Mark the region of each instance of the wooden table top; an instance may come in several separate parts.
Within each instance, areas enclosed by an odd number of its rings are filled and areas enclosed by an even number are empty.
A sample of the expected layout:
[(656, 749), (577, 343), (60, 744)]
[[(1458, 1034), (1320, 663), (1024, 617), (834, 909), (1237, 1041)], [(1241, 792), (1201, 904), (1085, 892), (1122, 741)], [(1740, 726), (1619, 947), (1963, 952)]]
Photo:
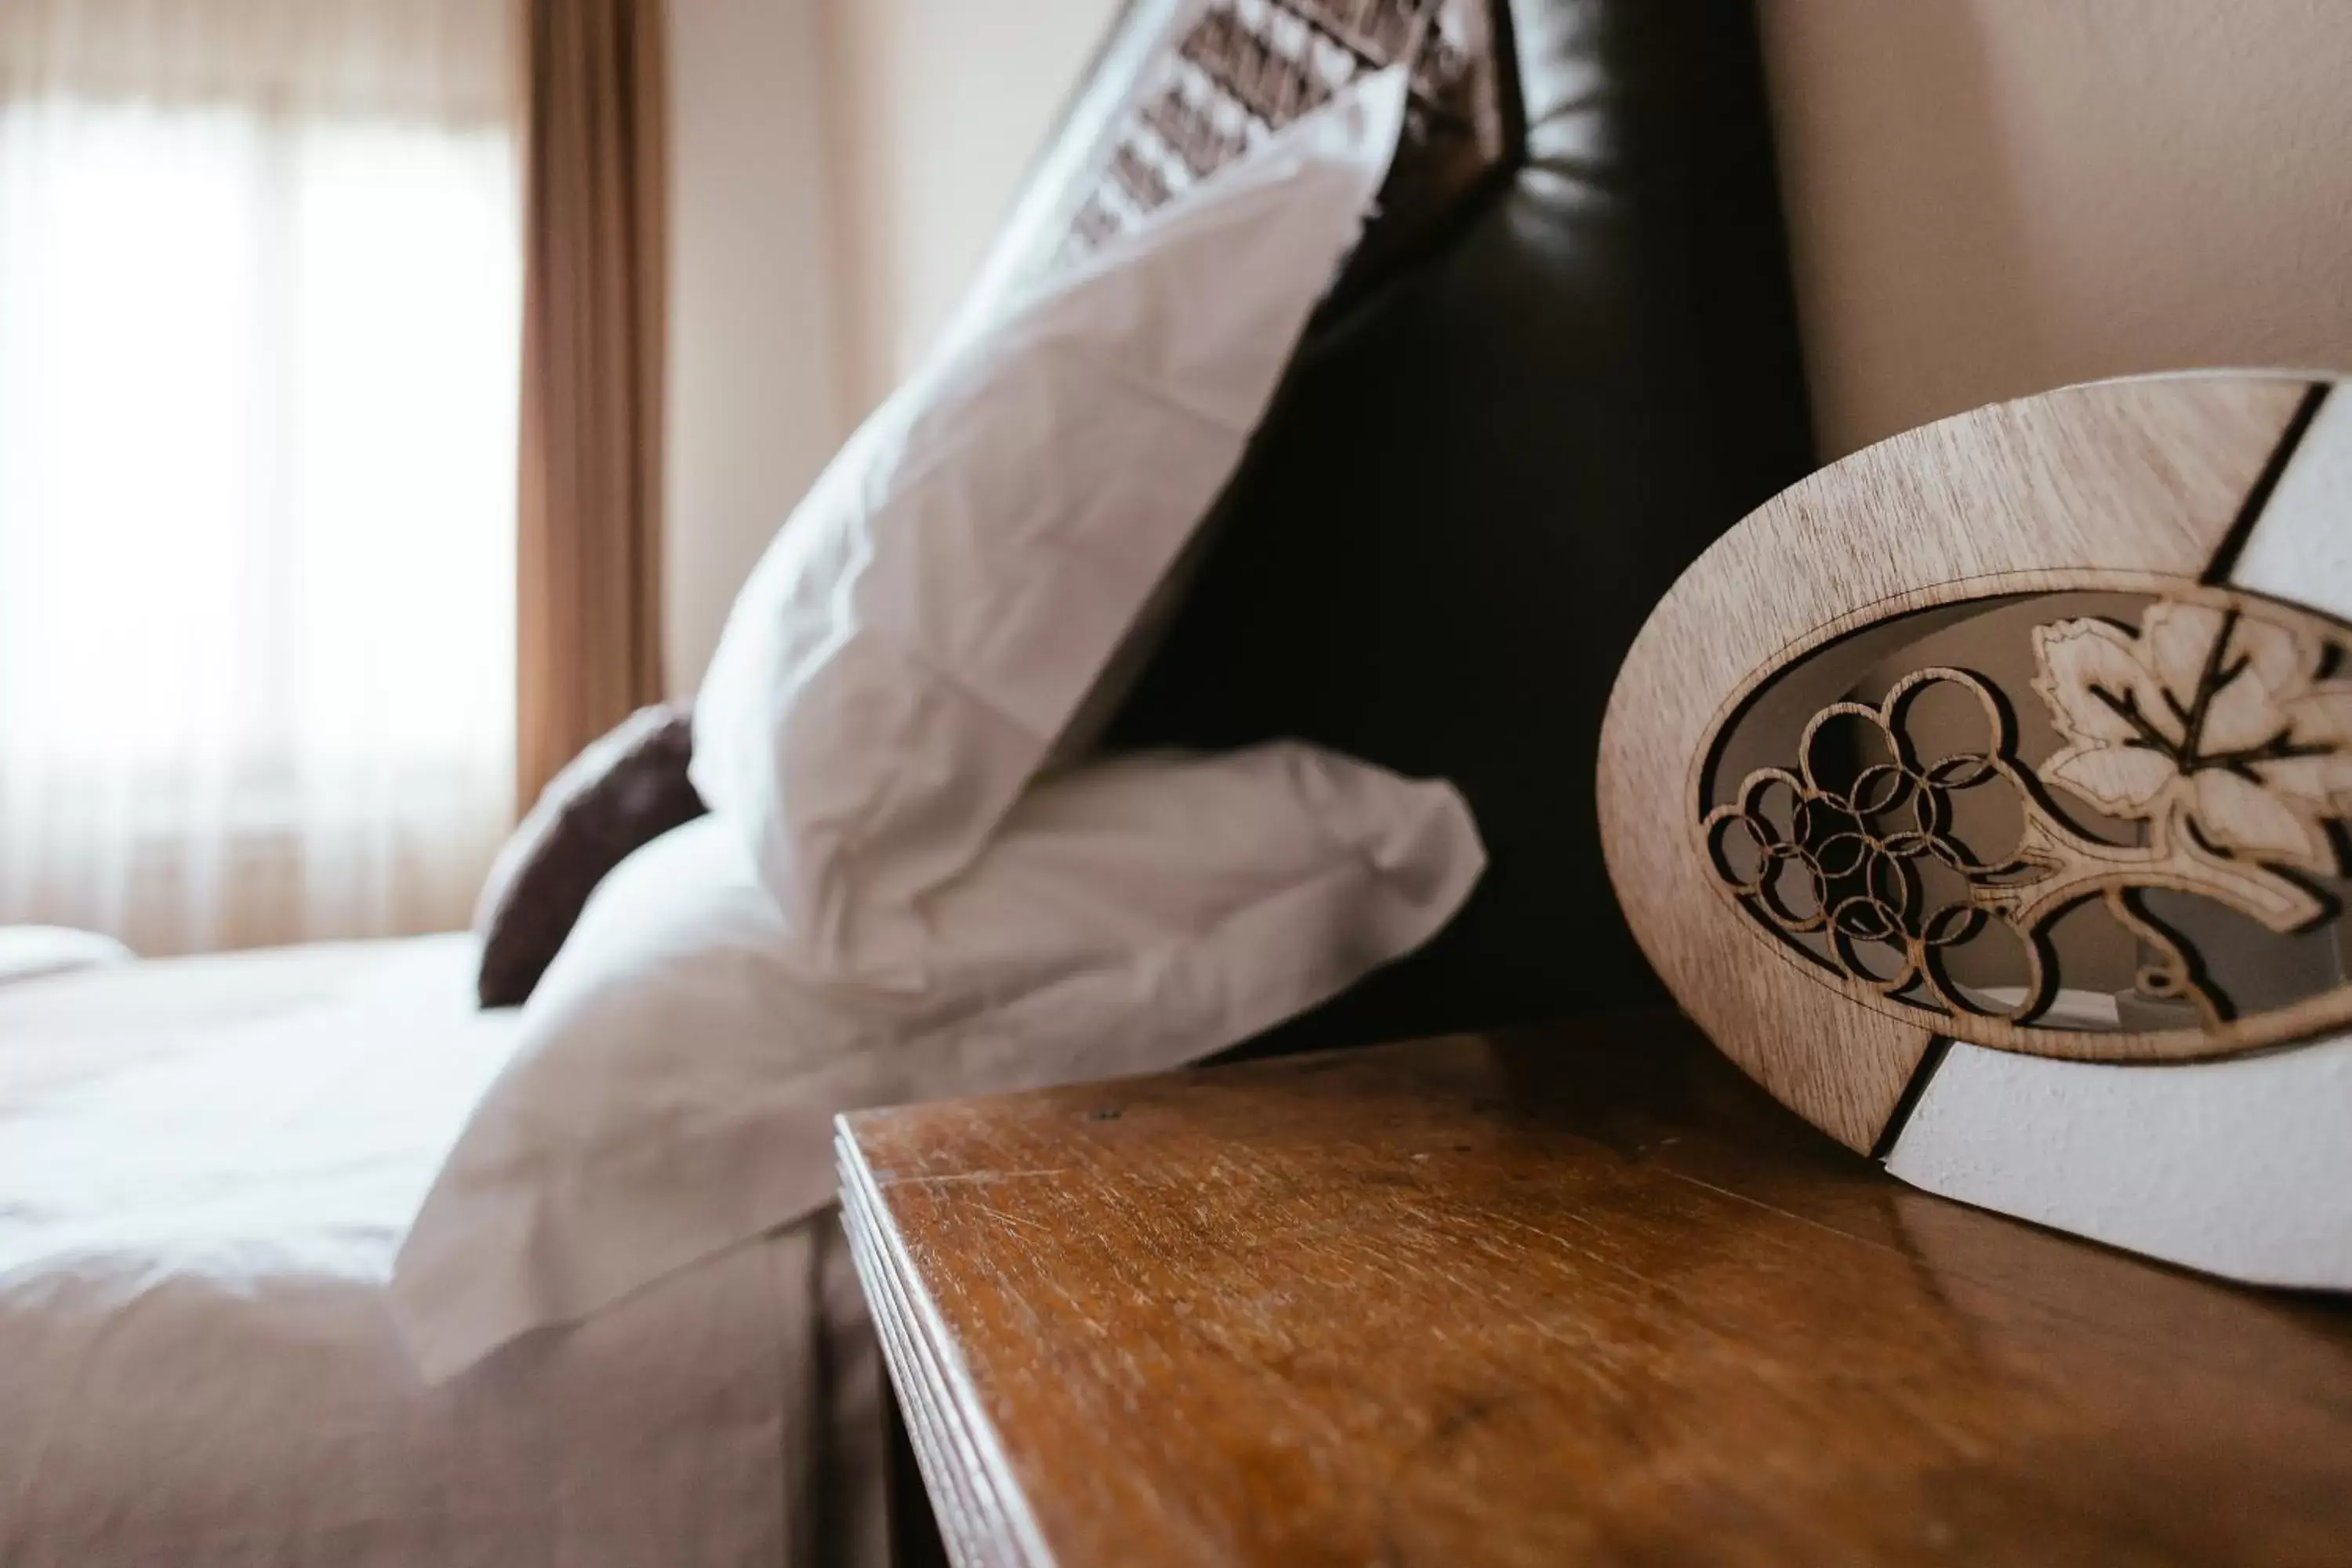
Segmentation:
[(1647, 1015), (1489, 1038), (1450, 1039), (855, 1116), (841, 1126), (845, 1211), (930, 1496), (959, 1563), (1383, 1564), (1735, 1563), (2262, 1563), (2352, 1562), (2352, 1303), (2222, 1286), (1906, 1189), (1772, 1104), (1676, 1018)]

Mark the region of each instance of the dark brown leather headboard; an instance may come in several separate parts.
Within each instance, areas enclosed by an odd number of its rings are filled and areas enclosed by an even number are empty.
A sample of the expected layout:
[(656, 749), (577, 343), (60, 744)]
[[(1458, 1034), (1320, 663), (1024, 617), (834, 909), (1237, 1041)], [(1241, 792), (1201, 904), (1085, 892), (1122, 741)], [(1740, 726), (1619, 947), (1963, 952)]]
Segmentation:
[[(1595, 748), (1612, 677), (1638, 626), (1681, 569), (1746, 512), (1811, 468), (1812, 454), (1754, 21), (1746, 0), (1211, 0), (1206, 8), (1277, 43), (1351, 22), (1352, 40), (1417, 49), (1421, 142), (1391, 191), (1391, 233), (1372, 234), (1307, 340), (1251, 455), (1221, 502), (1205, 557), (1170, 635), (1111, 729), (1112, 743), (1227, 746), (1271, 736), (1302, 736), (1408, 772), (1452, 778), (1475, 806), (1493, 865), (1471, 907), (1432, 948), (1279, 1033), (1280, 1044), (1336, 1043), (1557, 1016), (1663, 996), (1619, 915), (1603, 868), (1594, 805)], [(1136, 0), (1033, 181), (991, 270), (1006, 279), (1090, 242), (1124, 143), (1164, 155), (1137, 126), (1199, 26), (1200, 0)]]

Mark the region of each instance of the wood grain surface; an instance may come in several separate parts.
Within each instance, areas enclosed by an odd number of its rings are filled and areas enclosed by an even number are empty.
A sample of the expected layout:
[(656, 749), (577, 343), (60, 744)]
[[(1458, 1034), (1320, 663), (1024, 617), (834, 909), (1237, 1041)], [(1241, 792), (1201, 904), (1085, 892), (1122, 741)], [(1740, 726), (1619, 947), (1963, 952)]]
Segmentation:
[(971, 1563), (2343, 1563), (2352, 1536), (2352, 1312), (2344, 1303), (2219, 1286), (1907, 1190), (1777, 1109), (1679, 1018), (1654, 1015), (856, 1116), (842, 1126), (845, 1206), (910, 1426), (956, 1561)]
[(1857, 1151), (1878, 1145), (1937, 1030), (1893, 1003), (1876, 1009), (1835, 987), (1718, 893), (1695, 821), (1705, 816), (1699, 786), (1709, 740), (1731, 711), (1801, 651), (1910, 610), (1966, 597), (2084, 586), (2095, 571), (2116, 587), (2196, 580), (2212, 565), (2312, 389), (2301, 377), (2210, 374), (2094, 384), (1976, 411), (1898, 437), (1842, 460), (1784, 491), (1720, 540), (1676, 584), (1636, 639), (1619, 677), (1601, 739), (1598, 806), (1613, 883), (1644, 951), (1679, 1000), (1726, 1052), (1784, 1103)]

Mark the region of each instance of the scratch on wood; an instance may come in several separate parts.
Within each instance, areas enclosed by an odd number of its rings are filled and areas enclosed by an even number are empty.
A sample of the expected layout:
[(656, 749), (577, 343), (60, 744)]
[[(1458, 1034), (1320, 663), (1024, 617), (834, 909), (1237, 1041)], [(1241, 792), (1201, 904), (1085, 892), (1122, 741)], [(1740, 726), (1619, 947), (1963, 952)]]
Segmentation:
[(1785, 1219), (1864, 1245), (1899, 1254), (1899, 1250), (1876, 1238), (1849, 1231), (1811, 1217), (1795, 1213), (1768, 1201), (1718, 1185), (1689, 1173), (1662, 1166), (1664, 1173), (1678, 1181), (1745, 1205), (1763, 1210)]
[(923, 1186), (977, 1184), (1024, 1179), (1059, 1176), (1072, 1173), (1067, 1167), (1055, 1168), (990, 1171), (928, 1175), (912, 1175), (898, 1177), (886, 1184), (893, 1186), (906, 1185)]
[(1053, 1227), (1042, 1222), (1009, 1213), (985, 1205), (973, 1205), (973, 1210), (1009, 1224), (1034, 1229), (1049, 1234), (1053, 1234)]

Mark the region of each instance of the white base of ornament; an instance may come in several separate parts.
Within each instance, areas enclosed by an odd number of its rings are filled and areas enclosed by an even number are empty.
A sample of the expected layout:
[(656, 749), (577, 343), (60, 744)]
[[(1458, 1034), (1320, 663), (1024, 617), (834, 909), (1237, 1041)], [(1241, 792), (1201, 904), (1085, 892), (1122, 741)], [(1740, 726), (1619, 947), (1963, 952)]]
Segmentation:
[(1890, 1173), (1920, 1188), (2200, 1270), (2257, 1284), (2352, 1289), (2352, 1036), (2299, 1048), (2201, 1064), (2133, 1067), (2066, 1062), (1953, 1044), (1885, 1161)]

